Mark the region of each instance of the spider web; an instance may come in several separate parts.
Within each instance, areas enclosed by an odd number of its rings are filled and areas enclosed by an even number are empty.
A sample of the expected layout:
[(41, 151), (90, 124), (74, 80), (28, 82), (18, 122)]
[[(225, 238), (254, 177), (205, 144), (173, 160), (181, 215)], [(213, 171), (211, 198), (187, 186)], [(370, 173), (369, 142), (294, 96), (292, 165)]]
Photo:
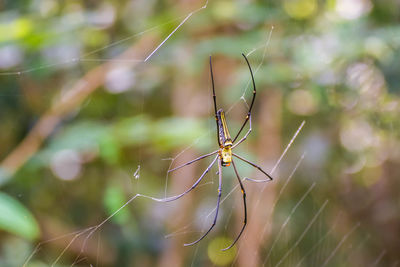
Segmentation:
[[(346, 243), (348, 239), (361, 226), (358, 222), (349, 228), (337, 242), (324, 251), (320, 245), (328, 242), (333, 231), (341, 221), (340, 216), (331, 228), (322, 230), (315, 242), (305, 254), (292, 256), (301, 244), (305, 236), (317, 231), (315, 225), (318, 223), (323, 224), (324, 211), (329, 208), (329, 199), (325, 200), (316, 207), (311, 216), (305, 219), (307, 222), (298, 235), (291, 237), (290, 232), (292, 222), (304, 202), (311, 198), (314, 191), (318, 190), (318, 182), (312, 182), (297, 199), (290, 208), (284, 219), (271, 222), (265, 222), (259, 237), (261, 243), (265, 237), (271, 224), (277, 228), (272, 237), (260, 253), (263, 266), (306, 266), (302, 264), (311, 256), (315, 261), (313, 266), (328, 266)], [(182, 26), (188, 23), (192, 17), (208, 7), (208, 0), (204, 5), (192, 11), (184, 16), (130, 36), (106, 46), (87, 53), (80, 57), (24, 70), (0, 73), (0, 75), (22, 75), (45, 68), (53, 68), (57, 66), (73, 64), (86, 61), (100, 62), (145, 63), (154, 57), (167, 44), (168, 40), (176, 34)], [(84, 255), (90, 239), (94, 239), (106, 223), (123, 209), (132, 204), (137, 199), (147, 199), (157, 202), (162, 202), (175, 197), (168, 195), (169, 179), (168, 173), (165, 180), (164, 197), (160, 198), (139, 193), (134, 195), (120, 207), (102, 221), (93, 226), (44, 241), (38, 244), (31, 254), (26, 260), (24, 266), (28, 266), (34, 257), (43, 246), (56, 241), (69, 239), (63, 250), (59, 253), (56, 259), (52, 260), (51, 266), (57, 266), (70, 247), (79, 239), (83, 240), (79, 254), (70, 266), (86, 263), (91, 266), (98, 265), (89, 261)], [(130, 41), (138, 36), (146, 34), (168, 23), (179, 21), (179, 24), (143, 59), (95, 59), (89, 57), (102, 50)], [(275, 208), (279, 208), (279, 203), (295, 177), (297, 171), (306, 155), (303, 150), (301, 155), (294, 165), (286, 179), (283, 179), (284, 175), (278, 175), (274, 182), (282, 185), (271, 207), (265, 212), (272, 215)], [(306, 121), (302, 121), (269, 172), (272, 175), (276, 175), (279, 167), (288, 155), (297, 138), (303, 129)], [(267, 33), (265, 42), (245, 54), (250, 57), (257, 52), (262, 51), (259, 64), (253, 69), (256, 80), (259, 69), (265, 62), (273, 31), (272, 27)], [(191, 144), (180, 151), (174, 158), (165, 159), (170, 161), (169, 170), (178, 159), (198, 143), (211, 136), (215, 131), (215, 125), (210, 124), (208, 132), (194, 140)], [(234, 236), (235, 231), (228, 231), (230, 225), (234, 219), (234, 210), (241, 210), (241, 201), (234, 201), (231, 206), (227, 215), (223, 223), (224, 233), (229, 236)], [(198, 221), (194, 219), (177, 230), (164, 236), (169, 239), (195, 232)], [(251, 84), (249, 79), (240, 98), (228, 107), (227, 114), (241, 104), (248, 107), (245, 96)], [(201, 221), (200, 228), (206, 230), (215, 211), (215, 207), (200, 214)], [(246, 230), (237, 245), (237, 253), (231, 263), (232, 267), (238, 263), (240, 253), (247, 244)], [(196, 265), (197, 260), (203, 258), (201, 248), (205, 245), (200, 244), (193, 249), (191, 265)], [(222, 197), (221, 204), (233, 197), (233, 193), (237, 191), (239, 185), (235, 185)], [(135, 180), (141, 181), (141, 163), (131, 172)], [(377, 266), (386, 253), (384, 249), (372, 264)], [(256, 210), (261, 204), (261, 197), (257, 195), (252, 209)], [(266, 189), (272, 183), (265, 183), (260, 186), (260, 194), (264, 194)], [(202, 183), (198, 188), (216, 184), (212, 181)], [(273, 255), (277, 249), (285, 252)], [(249, 214), (250, 221), (254, 214)], [(226, 211), (226, 207), (221, 209)]]

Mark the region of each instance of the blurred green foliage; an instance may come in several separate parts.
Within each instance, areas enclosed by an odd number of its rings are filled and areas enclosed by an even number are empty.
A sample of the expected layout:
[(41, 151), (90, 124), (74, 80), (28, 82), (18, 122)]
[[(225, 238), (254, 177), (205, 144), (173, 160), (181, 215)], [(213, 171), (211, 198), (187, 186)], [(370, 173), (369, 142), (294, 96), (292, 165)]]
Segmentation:
[(29, 240), (35, 240), (39, 235), (39, 229), (37, 223), (31, 213), (23, 206), (16, 200), (7, 195), (3, 193), (0, 193), (0, 228), (7, 231), (20, 236)]

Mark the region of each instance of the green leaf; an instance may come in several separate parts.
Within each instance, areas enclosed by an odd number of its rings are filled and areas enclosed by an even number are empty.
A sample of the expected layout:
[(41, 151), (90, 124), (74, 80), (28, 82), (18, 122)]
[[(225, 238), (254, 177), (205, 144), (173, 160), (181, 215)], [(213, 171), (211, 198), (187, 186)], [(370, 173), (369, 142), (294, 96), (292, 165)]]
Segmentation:
[(4, 42), (17, 40), (25, 37), (31, 33), (33, 25), (32, 21), (25, 18), (21, 18), (11, 22), (3, 23), (0, 24), (0, 43)]
[[(103, 202), (108, 215), (112, 214), (122, 207), (126, 202), (124, 198), (124, 193), (122, 188), (116, 185), (112, 185), (108, 187), (107, 187), (104, 198)], [(120, 209), (111, 219), (120, 224), (122, 224), (128, 221), (129, 219), (129, 213), (127, 209)]]
[(118, 162), (120, 155), (120, 145), (118, 141), (113, 136), (109, 135), (105, 135), (101, 140), (99, 146), (100, 144), (100, 154), (104, 160), (105, 159), (109, 164), (115, 164)]
[(33, 216), (21, 203), (4, 193), (0, 192), (0, 229), (20, 236), (24, 238), (32, 240), (36, 239), (39, 235), (40, 231), (37, 222)]
[(113, 136), (115, 136), (119, 140), (121, 144), (128, 145), (140, 145), (144, 144), (149, 141), (151, 132), (150, 126), (152, 122), (150, 119), (142, 115), (137, 116), (128, 118), (124, 118), (117, 122), (114, 126)]
[(168, 118), (163, 120), (159, 120), (153, 127), (152, 134), (152, 140), (157, 149), (162, 150), (168, 150), (168, 149), (193, 143), (193, 140), (205, 134), (206, 130), (203, 123), (199, 120), (178, 118)]
[(73, 149), (79, 151), (90, 151), (97, 150), (99, 143), (105, 135), (107, 135), (109, 130), (107, 126), (100, 122), (92, 121), (82, 121), (66, 127), (56, 135), (50, 143), (48, 148), (52, 151), (58, 151), (62, 149)]

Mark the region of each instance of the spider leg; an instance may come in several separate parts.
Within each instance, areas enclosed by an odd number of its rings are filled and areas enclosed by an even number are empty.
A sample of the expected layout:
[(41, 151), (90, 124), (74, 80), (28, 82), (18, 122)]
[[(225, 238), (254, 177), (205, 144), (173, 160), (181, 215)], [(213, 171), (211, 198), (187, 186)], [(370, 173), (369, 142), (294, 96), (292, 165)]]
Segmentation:
[(216, 154), (218, 151), (217, 149), (216, 151), (203, 155), (199, 157), (184, 164), (170, 170), (168, 170), (168, 173), (176, 170), (191, 164), (197, 161), (212, 155)]
[(209, 59), (210, 71), (212, 86), (213, 94), (213, 98), (215, 113), (215, 118), (217, 115), (217, 109), (216, 98), (214, 82), (213, 72), (212, 68), (212, 64), (211, 55)]
[(233, 140), (234, 143), (242, 131), (250, 117), (252, 108), (255, 100), (256, 94), (256, 87), (253, 73), (249, 62), (246, 56), (242, 53), (242, 55), (246, 61), (247, 64), (251, 75), (253, 87), (253, 96), (252, 101), (250, 105), (249, 110), (247, 114), (246, 118), (243, 124), (237, 134)]
[(244, 218), (243, 225), (238, 235), (231, 245), (221, 251), (225, 251), (233, 247), (237, 241), (238, 241), (244, 230), (246, 226), (247, 222), (247, 214), (246, 197), (246, 193), (240, 177), (238, 173), (237, 169), (233, 160), (232, 159), (232, 164), (241, 189), (242, 194), (243, 198), (244, 210)]
[(213, 98), (214, 105), (215, 117), (217, 124), (217, 138), (219, 146), (221, 146), (222, 145), (219, 138), (218, 139), (219, 134), (218, 129), (218, 123), (217, 110), (216, 95), (215, 90), (214, 79), (212, 67), (212, 62), (211, 55), (209, 59), (210, 71), (211, 80), (212, 84)]
[(248, 178), (244, 178), (245, 180), (249, 180), (255, 182), (266, 182), (271, 181), (274, 179), (260, 167), (257, 165), (245, 159), (234, 153), (231, 154), (233, 155), (239, 159), (243, 161), (256, 168), (269, 178), (270, 179), (266, 179), (258, 180)]
[(165, 198), (162, 202), (170, 202), (178, 199), (182, 197), (191, 191), (200, 183), (204, 176), (208, 173), (211, 168), (215, 163), (217, 159), (220, 156), (216, 156), (215, 158), (207, 168), (202, 174), (196, 182), (188, 189), (184, 192), (178, 195), (170, 197)]
[(232, 146), (232, 150), (234, 148), (247, 139), (248, 135), (250, 134), (252, 130), (252, 126), (251, 115), (249, 115), (249, 129), (246, 134), (245, 134), (243, 138), (240, 139), (237, 143)]
[[(203, 234), (200, 238), (195, 241), (190, 243), (184, 244), (184, 246), (190, 246), (195, 244), (201, 241), (204, 237), (208, 235), (208, 233), (212, 230), (216, 223), (218, 215), (220, 202), (221, 198), (222, 191), (222, 172), (221, 163), (221, 159), (218, 160), (219, 178), (218, 197), (216, 209), (216, 213), (212, 224), (205, 234)], [(216, 157), (219, 158), (219, 157), (220, 156)]]

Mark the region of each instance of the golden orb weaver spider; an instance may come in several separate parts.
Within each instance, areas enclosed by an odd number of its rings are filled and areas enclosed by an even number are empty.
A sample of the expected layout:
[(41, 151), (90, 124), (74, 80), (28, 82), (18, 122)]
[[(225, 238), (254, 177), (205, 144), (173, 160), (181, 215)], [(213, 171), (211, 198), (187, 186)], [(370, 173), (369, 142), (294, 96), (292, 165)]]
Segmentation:
[[(242, 181), (239, 175), (234, 161), (232, 157), (233, 156), (256, 168), (264, 174), (268, 179), (258, 180), (247, 178), (244, 179), (256, 182), (265, 182), (273, 180), (273, 178), (259, 166), (251, 162), (232, 152), (232, 150), (246, 139), (252, 130), (251, 121), (251, 112), (256, 96), (256, 87), (252, 69), (246, 56), (242, 54), (248, 66), (251, 76), (253, 87), (253, 98), (244, 122), (233, 140), (231, 138), (228, 129), (223, 109), (217, 110), (216, 98), (212, 66), (211, 57), (209, 62), (213, 94), (213, 98), (216, 122), (217, 124), (217, 134), (219, 149), (213, 152), (204, 155), (168, 171), (168, 173), (176, 170), (213, 155), (218, 154), (211, 163), (194, 184), (184, 192), (176, 196), (165, 199), (165, 202), (173, 201), (185, 195), (194, 189), (200, 183), (203, 178), (209, 171), (218, 159), (218, 174), (219, 178), (218, 197), (215, 216), (212, 224), (210, 227), (200, 238), (193, 242), (184, 244), (186, 246), (191, 246), (201, 241), (212, 230), (216, 223), (218, 216), (219, 208), (222, 192), (222, 167), (228, 167), (232, 163), (233, 168), (242, 192), (244, 209), (244, 219), (242, 228), (236, 238), (231, 245), (224, 249), (223, 251), (232, 248), (239, 239), (245, 229), (247, 222), (247, 217), (246, 194)], [(236, 143), (235, 142), (244, 128), (249, 120), (249, 129), (245, 135)]]

